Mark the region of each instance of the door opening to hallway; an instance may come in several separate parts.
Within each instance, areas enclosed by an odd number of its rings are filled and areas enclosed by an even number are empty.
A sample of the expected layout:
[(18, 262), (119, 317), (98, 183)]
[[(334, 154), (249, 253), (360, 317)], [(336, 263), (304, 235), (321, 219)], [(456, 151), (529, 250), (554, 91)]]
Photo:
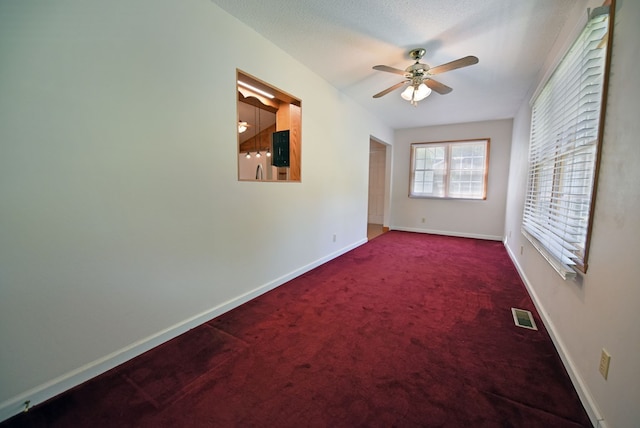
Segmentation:
[(383, 233), (389, 229), (385, 225), (385, 203), (387, 175), (386, 167), (387, 149), (386, 145), (370, 140), (369, 163), (368, 209), (367, 232), (367, 238), (370, 240)]

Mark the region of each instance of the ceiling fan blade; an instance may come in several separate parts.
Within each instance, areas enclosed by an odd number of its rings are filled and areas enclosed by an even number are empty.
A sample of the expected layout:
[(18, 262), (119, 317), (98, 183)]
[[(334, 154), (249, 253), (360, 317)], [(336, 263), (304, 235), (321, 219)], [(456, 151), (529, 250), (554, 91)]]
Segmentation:
[(466, 57), (444, 64), (434, 67), (428, 70), (429, 74), (433, 75), (452, 70), (472, 65), (478, 63), (478, 58), (474, 56), (466, 56)]
[(374, 95), (373, 94), (373, 98), (378, 98), (383, 96), (395, 90), (404, 85), (407, 81), (403, 81), (396, 84)]
[(425, 79), (424, 82), (426, 85), (434, 91), (442, 95), (449, 94), (452, 90), (452, 88), (439, 82), (432, 79)]
[(407, 72), (403, 70), (397, 69), (389, 66), (383, 65), (377, 65), (372, 68), (379, 71), (383, 71), (402, 75), (407, 75)]

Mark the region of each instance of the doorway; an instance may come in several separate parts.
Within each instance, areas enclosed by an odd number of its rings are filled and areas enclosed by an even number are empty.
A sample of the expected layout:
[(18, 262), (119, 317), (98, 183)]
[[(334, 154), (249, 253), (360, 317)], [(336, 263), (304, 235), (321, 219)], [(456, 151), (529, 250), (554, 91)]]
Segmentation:
[(389, 176), (388, 159), (387, 153), (390, 146), (377, 141), (372, 138), (370, 139), (369, 162), (368, 210), (367, 227), (367, 238), (370, 240), (389, 230), (387, 213), (388, 211)]

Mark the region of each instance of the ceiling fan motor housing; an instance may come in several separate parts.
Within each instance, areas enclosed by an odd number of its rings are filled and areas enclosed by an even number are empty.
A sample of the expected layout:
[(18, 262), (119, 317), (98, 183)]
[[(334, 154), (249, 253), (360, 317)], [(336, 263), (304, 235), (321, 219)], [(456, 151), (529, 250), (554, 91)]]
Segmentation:
[(407, 77), (412, 77), (421, 76), (425, 74), (426, 74), (429, 69), (429, 66), (425, 64), (420, 63), (416, 63), (411, 65), (404, 70), (411, 75)]

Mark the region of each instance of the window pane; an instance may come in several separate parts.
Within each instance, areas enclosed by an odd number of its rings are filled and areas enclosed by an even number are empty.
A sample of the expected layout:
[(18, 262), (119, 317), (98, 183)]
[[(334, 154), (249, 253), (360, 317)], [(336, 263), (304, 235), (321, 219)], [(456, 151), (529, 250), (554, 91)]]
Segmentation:
[[(488, 151), (488, 139), (468, 142), (432, 143), (412, 144), (412, 153), (414, 157), (412, 190), (409, 196), (421, 196), (447, 198), (483, 199), (486, 193), (485, 170), (487, 165), (486, 158)], [(416, 182), (424, 183), (419, 189), (415, 186)], [(432, 172), (429, 177), (418, 172)], [(424, 165), (420, 162), (424, 158)]]
[(457, 156), (453, 155), (452, 157), (451, 166), (452, 170), (459, 169), (463, 168), (462, 167), (462, 158), (459, 156)]
[[(480, 198), (484, 197), (484, 189), (483, 184), (484, 176), (486, 145), (485, 143), (461, 143), (452, 145), (452, 164), (450, 174), (450, 197), (471, 198)], [(481, 186), (472, 186), (472, 182), (477, 182)]]
[(484, 157), (479, 156), (475, 155), (472, 160), (472, 168), (478, 170), (483, 169), (484, 167)]
[(433, 187), (432, 194), (433, 196), (440, 197), (444, 197), (445, 195), (445, 188), (444, 184), (445, 182), (443, 173), (436, 174), (434, 173)]

